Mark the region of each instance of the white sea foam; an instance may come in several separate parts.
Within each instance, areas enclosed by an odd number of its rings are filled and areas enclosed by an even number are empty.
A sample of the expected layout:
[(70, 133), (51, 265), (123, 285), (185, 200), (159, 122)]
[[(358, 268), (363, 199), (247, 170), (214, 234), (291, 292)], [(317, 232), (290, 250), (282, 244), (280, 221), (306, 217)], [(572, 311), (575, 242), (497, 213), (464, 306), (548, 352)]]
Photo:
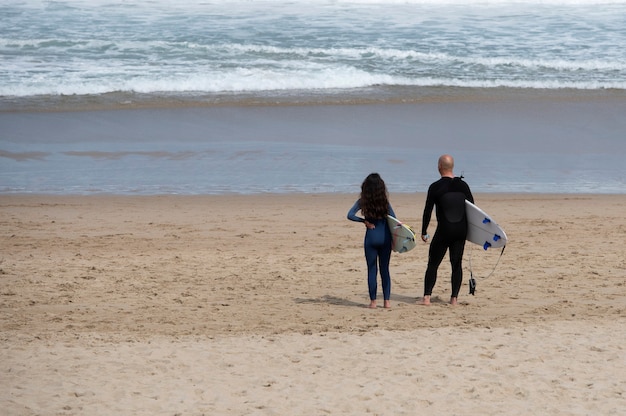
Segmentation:
[(509, 80), (499, 79), (481, 80), (475, 79), (422, 77), (418, 79), (410, 79), (385, 75), (373, 75), (349, 68), (307, 72), (293, 72), (240, 69), (233, 71), (228, 75), (222, 74), (190, 74), (185, 76), (157, 79), (148, 76), (117, 80), (113, 78), (87, 83), (68, 76), (53, 85), (39, 85), (36, 78), (31, 85), (9, 86), (0, 87), (0, 96), (22, 97), (44, 95), (88, 95), (115, 92), (160, 93), (197, 93), (246, 92), (335, 89), (349, 89), (383, 85), (390, 86), (444, 86), (486, 88), (506, 87), (515, 88), (548, 89), (615, 89), (626, 90), (626, 82), (601, 83), (592, 80), (584, 82), (579, 81), (573, 82), (558, 80)]
[[(137, 7), (169, 7), (180, 8), (194, 6), (202, 7), (208, 4), (215, 5), (225, 5), (230, 7), (236, 5), (260, 5), (275, 4), (279, 5), (294, 4), (312, 5), (317, 4), (371, 4), (393, 5), (402, 4), (452, 5), (490, 5), (527, 4), (565, 5), (625, 4), (626, 0), (291, 0), (287, 2), (283, 0), (213, 0), (209, 3), (204, 0), (181, 0), (174, 2), (167, 0), (135, 0), (131, 2), (123, 0), (63, 0), (54, 2), (59, 6), (93, 6), (98, 7), (116, 5), (123, 5), (131, 9)], [(48, 0), (3, 0), (7, 4), (27, 4), (33, 6), (47, 7), (52, 3)]]

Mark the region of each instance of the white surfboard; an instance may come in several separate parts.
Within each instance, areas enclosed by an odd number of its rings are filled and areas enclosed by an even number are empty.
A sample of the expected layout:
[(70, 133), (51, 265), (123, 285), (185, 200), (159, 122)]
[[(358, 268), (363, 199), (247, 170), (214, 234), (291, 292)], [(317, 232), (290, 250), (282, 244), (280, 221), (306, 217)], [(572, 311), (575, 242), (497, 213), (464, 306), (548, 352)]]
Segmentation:
[(491, 247), (494, 248), (504, 247), (508, 240), (505, 231), (487, 214), (477, 206), (466, 200), (466, 214), (468, 222), (468, 230), (466, 240), (481, 246), (486, 250)]
[(415, 234), (411, 228), (392, 216), (388, 215), (387, 219), (392, 235), (392, 250), (399, 253), (404, 253), (413, 249), (416, 245)]

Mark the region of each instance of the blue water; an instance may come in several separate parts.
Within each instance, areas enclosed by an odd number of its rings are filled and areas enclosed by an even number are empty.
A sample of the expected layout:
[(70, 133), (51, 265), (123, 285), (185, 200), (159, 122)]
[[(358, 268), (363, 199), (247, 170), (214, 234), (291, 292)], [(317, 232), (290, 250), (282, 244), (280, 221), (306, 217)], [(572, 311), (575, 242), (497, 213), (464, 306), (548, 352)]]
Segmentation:
[(34, 112), (0, 113), (3, 139), (0, 144), (0, 193), (30, 192), (45, 193), (183, 194), (357, 192), (364, 177), (374, 170), (384, 176), (392, 192), (421, 192), (437, 177), (436, 160), (441, 153), (452, 153), (456, 158), (458, 174), (464, 174), (476, 192), (622, 193), (626, 192), (626, 141), (623, 136), (626, 129), (626, 98), (614, 102), (544, 100), (523, 101), (520, 97), (492, 103), (478, 103), (479, 99), (461, 103), (442, 103), (287, 106), (239, 106), (70, 112)]
[[(477, 192), (515, 192), (622, 193), (626, 191), (623, 158), (626, 154), (626, 1), (573, 0), (513, 1), (433, 0), (233, 0), (194, 1), (140, 0), (5, 0), (0, 3), (0, 194), (20, 192), (64, 194), (112, 193), (117, 194), (208, 194), (276, 192), (357, 192), (361, 179), (374, 170), (384, 175), (392, 192), (421, 192), (436, 176), (435, 163), (439, 153), (450, 152), (457, 157), (457, 166)], [(354, 115), (346, 109), (315, 119), (297, 119), (271, 107), (276, 101), (285, 106), (352, 104), (368, 101), (378, 103), (421, 103), (419, 119), (396, 109), (397, 116), (376, 117), (376, 112)], [(505, 97), (512, 91), (541, 96), (554, 92), (591, 94), (578, 109), (579, 95), (567, 96), (563, 118), (558, 98), (533, 112), (533, 104), (503, 112), (491, 107), (462, 107), (452, 116), (437, 106), (437, 101), (482, 101), (493, 95)], [(175, 107), (181, 103), (195, 107), (249, 106), (258, 103), (269, 113), (254, 111), (203, 115), (187, 120), (190, 111), (167, 112), (160, 124), (128, 108), (135, 106)], [(105, 113), (76, 111), (97, 108), (125, 114), (113, 119)]]
[[(194, 150), (189, 145), (184, 152), (172, 151), (127, 151), (122, 154), (103, 154), (97, 155), (65, 150), (51, 153), (44, 162), (3, 162), (12, 165), (11, 174), (0, 172), (1, 187), (0, 194), (21, 193), (66, 194), (113, 194), (136, 195), (171, 194), (188, 195), (213, 194), (302, 193), (358, 193), (363, 178), (372, 171), (381, 173), (390, 191), (400, 193), (425, 192), (430, 183), (437, 179), (436, 163), (439, 153), (414, 149), (363, 148), (355, 151), (353, 147), (346, 146), (262, 143), (242, 143), (235, 145), (213, 145)], [(457, 163), (457, 174), (463, 174), (475, 192), (534, 193), (625, 193), (626, 189), (622, 156), (583, 157), (579, 155), (563, 155), (557, 161), (553, 155), (519, 154), (512, 158), (508, 154), (489, 152), (456, 151), (454, 155)], [(608, 169), (598, 169), (597, 165), (610, 162)], [(507, 164), (500, 164), (497, 160), (505, 160)]]
[[(380, 172), (390, 191), (396, 193), (425, 192), (429, 184), (437, 179), (436, 163), (439, 153), (410, 149), (401, 151), (382, 148), (369, 148), (354, 152), (352, 147), (287, 144), (263, 144), (248, 143), (235, 146), (216, 146), (194, 152), (154, 154), (128, 152), (120, 157), (90, 156), (63, 151), (47, 157), (45, 163), (29, 162), (13, 163), (10, 175), (0, 171), (0, 194), (16, 193), (153, 195), (158, 194), (199, 195), (278, 193), (358, 193), (363, 179), (371, 172)], [(471, 185), (474, 192), (533, 193), (626, 193), (625, 169), (619, 167), (623, 160), (623, 156), (604, 156), (596, 160), (579, 156), (565, 155), (554, 165), (554, 156), (543, 156), (535, 154), (521, 154), (514, 158), (502, 153), (456, 151), (454, 155), (457, 163), (457, 174), (462, 174)], [(600, 169), (594, 164), (611, 163), (610, 169)], [(494, 160), (507, 160), (506, 166), (495, 164)]]

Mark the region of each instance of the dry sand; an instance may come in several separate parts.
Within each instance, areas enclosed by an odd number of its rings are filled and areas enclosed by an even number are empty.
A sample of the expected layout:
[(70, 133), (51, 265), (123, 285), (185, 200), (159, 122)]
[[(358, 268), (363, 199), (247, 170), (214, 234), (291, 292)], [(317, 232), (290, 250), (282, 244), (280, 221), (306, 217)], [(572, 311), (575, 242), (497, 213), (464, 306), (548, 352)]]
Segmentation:
[[(364, 227), (345, 218), (355, 195), (173, 196), (137, 197), (99, 196), (0, 196), (0, 410), (6, 415), (250, 415), (322, 414), (593, 415), (624, 414), (626, 403), (626, 195), (476, 195), (477, 203), (503, 225), (511, 240), (494, 274), (486, 279), (501, 253), (467, 245), (464, 282), (458, 307), (449, 307), (449, 265), (443, 264), (430, 308), (414, 304), (421, 294), (428, 246), (420, 243), (411, 253), (392, 255), (392, 309), (369, 310), (362, 243)], [(398, 216), (418, 229), (424, 195), (392, 194), (391, 201)], [(467, 295), (469, 253), (478, 283), (476, 296)]]

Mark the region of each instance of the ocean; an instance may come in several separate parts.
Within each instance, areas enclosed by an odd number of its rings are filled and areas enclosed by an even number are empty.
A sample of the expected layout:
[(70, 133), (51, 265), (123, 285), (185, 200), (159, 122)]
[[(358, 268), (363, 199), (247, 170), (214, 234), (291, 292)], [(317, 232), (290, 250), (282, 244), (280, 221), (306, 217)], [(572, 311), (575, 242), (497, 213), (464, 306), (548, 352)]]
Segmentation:
[(392, 192), (421, 192), (436, 178), (437, 155), (451, 152), (457, 160), (457, 174), (463, 173), (475, 192), (625, 193), (626, 170), (622, 161), (626, 150), (626, 1), (562, 0), (525, 1), (505, 0), (247, 0), (180, 1), (152, 0), (6, 0), (0, 3), (0, 193), (99, 194), (204, 194), (284, 192), (358, 192), (361, 180), (372, 171), (380, 171)]

